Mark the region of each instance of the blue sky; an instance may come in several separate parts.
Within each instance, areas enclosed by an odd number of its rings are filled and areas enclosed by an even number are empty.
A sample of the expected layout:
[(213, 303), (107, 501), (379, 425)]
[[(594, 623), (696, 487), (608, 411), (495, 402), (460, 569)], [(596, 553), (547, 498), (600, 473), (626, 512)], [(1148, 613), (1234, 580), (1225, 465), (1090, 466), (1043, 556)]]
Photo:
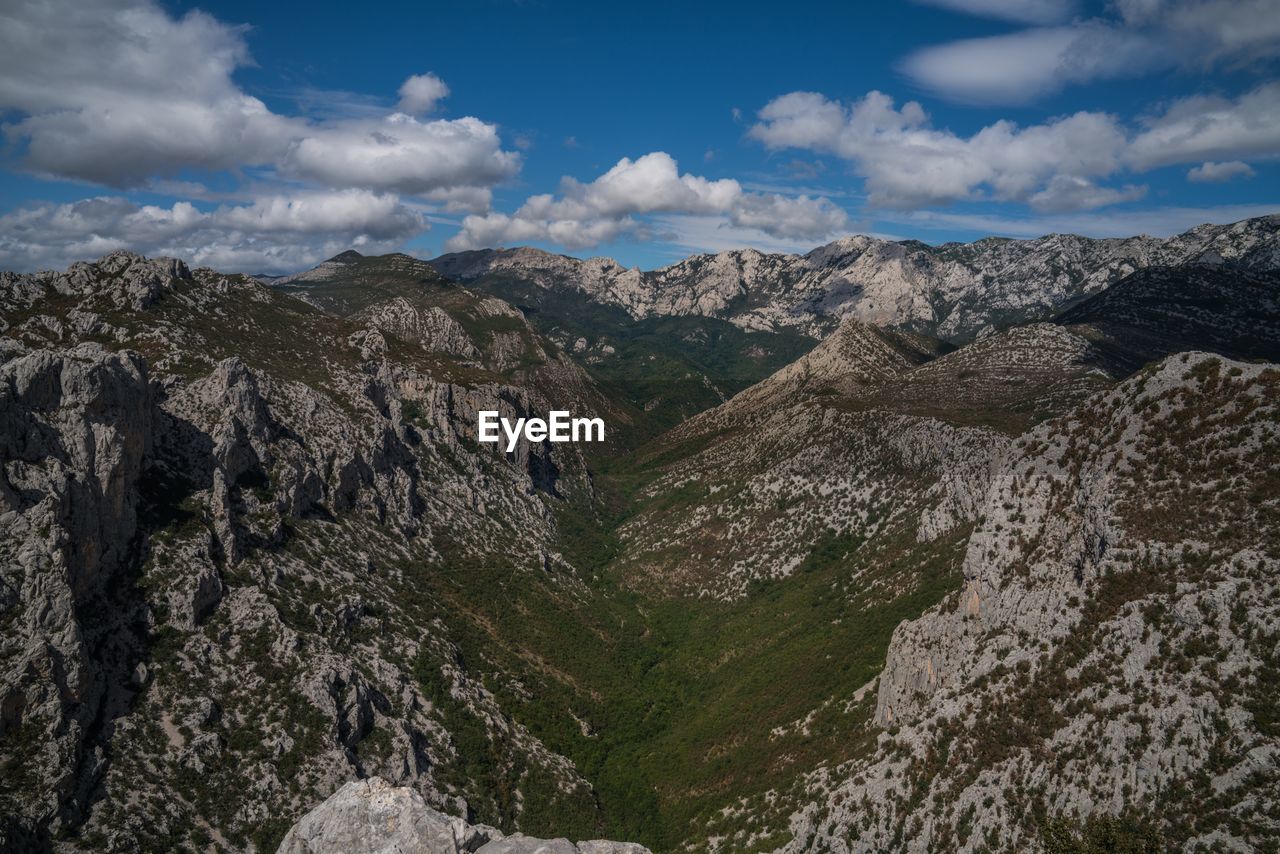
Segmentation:
[(648, 269), (695, 252), (746, 246), (795, 252), (856, 232), (937, 242), (1070, 231), (1097, 235), (1170, 234), (1196, 224), (1280, 211), (1280, 0), (933, 0), (860, 6), (846, 3), (731, 4), (511, 2), (368, 4), (280, 3), (16, 2), (0, 10), (0, 113), (5, 139), (0, 176), (0, 268), (56, 267), (121, 246), (230, 269), (278, 272), (304, 267), (352, 244), (365, 252), (401, 250), (428, 257), (453, 248), (530, 244), (578, 255), (605, 254)]

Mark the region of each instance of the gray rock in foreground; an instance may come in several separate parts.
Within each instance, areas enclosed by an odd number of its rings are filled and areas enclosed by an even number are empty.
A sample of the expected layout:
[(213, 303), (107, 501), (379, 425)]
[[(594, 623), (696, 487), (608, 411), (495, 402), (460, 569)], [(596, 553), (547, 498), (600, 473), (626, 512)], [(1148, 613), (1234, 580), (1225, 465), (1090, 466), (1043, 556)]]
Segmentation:
[(636, 844), (601, 841), (573, 843), (565, 839), (544, 840), (517, 834), (506, 836), (496, 829), (485, 825), (470, 825), (463, 819), (446, 815), (429, 807), (417, 791), (408, 787), (397, 787), (378, 777), (348, 783), (301, 819), (286, 835), (276, 854), (320, 854), (326, 852), (349, 854), (457, 854), (461, 852), (480, 852), (484, 854), (648, 854), (648, 849)]

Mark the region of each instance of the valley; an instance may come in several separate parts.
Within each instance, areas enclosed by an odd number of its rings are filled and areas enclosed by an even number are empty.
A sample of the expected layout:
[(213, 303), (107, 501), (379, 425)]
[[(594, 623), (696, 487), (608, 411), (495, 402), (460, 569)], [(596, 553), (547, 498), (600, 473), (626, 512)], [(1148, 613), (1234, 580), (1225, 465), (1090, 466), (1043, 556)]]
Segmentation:
[[(311, 270), (270, 280), (118, 252), (60, 273), (0, 276), (0, 566), (0, 841), (13, 849), (275, 850), (294, 823), (349, 781), (375, 777), (416, 790), (431, 808), (512, 834), (635, 841), (656, 852), (1071, 847), (1111, 820), (1124, 839), (1206, 847), (1261, 847), (1280, 833), (1274, 709), (1280, 538), (1280, 218), (1266, 217), (1169, 238), (1095, 241), (1068, 236), (935, 247), (851, 237), (799, 257), (730, 251), (647, 273), (520, 248), (420, 259), (343, 253)], [(553, 409), (603, 420), (605, 442), (477, 442), (482, 413), (545, 419)]]

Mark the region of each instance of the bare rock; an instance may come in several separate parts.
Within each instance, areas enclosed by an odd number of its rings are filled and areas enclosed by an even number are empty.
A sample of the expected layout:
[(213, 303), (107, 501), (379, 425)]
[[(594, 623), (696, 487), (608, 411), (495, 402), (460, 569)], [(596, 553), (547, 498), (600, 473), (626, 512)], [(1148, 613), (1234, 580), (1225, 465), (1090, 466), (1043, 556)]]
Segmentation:
[(332, 796), (303, 817), (286, 835), (276, 854), (392, 854), (460, 854), (464, 852), (482, 852), (486, 854), (649, 854), (648, 849), (635, 844), (604, 841), (592, 841), (575, 844), (566, 839), (545, 840), (518, 834), (506, 836), (492, 827), (469, 824), (461, 818), (451, 817), (431, 808), (415, 789), (391, 785), (380, 777), (347, 783)]

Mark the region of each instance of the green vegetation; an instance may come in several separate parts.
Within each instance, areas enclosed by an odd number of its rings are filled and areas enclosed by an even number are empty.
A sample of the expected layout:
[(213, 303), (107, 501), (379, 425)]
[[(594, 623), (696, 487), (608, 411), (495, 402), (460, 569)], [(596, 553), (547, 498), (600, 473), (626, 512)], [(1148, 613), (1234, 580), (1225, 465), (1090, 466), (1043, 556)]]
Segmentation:
[[(445, 560), (437, 567), (406, 567), (403, 599), (436, 602), (434, 615), (446, 619), (470, 674), (481, 677), (507, 713), (551, 749), (571, 758), (593, 789), (593, 801), (571, 796), (547, 797), (546, 787), (522, 786), (527, 803), (519, 825), (524, 832), (634, 839), (665, 852), (721, 821), (720, 810), (739, 799), (789, 787), (804, 770), (866, 754), (874, 746), (875, 730), (867, 727), (875, 694), (864, 690), (880, 671), (892, 630), (958, 588), (962, 533), (939, 543), (921, 544), (905, 530), (886, 551), (863, 555), (859, 536), (828, 534), (817, 542), (800, 570), (787, 579), (761, 583), (749, 598), (730, 603), (655, 597), (638, 592), (612, 565), (618, 553), (616, 527), (636, 509), (620, 491), (640, 475), (624, 461), (596, 477), (597, 485), (613, 494), (616, 513), (581, 505), (559, 507), (560, 552), (590, 579), (590, 586), (566, 597), (563, 580), (476, 559), (445, 538), (436, 540)], [(481, 819), (504, 825), (513, 817), (501, 801), (512, 785), (498, 746), (486, 741), (449, 695), (433, 659), (414, 665), (420, 684), (441, 706), (447, 728), (463, 739), (459, 781), (468, 786)], [(876, 574), (881, 561), (909, 568), (912, 584), (888, 601), (871, 593), (845, 591), (846, 580), (858, 573)], [(770, 816), (774, 830), (784, 828), (788, 804), (779, 800)]]
[(1042, 829), (1041, 840), (1046, 854), (1158, 854), (1170, 849), (1162, 836), (1149, 821), (1137, 816), (1114, 817), (1107, 815), (1089, 816), (1084, 822), (1070, 820), (1060, 817), (1046, 821)]
[(589, 370), (606, 388), (648, 413), (651, 429), (656, 433), (718, 403), (801, 357), (817, 343), (812, 338), (793, 332), (747, 332), (726, 321), (704, 317), (658, 317), (635, 320), (620, 307), (597, 304), (569, 288), (544, 288), (508, 273), (494, 273), (468, 283), (469, 289), (491, 294), (518, 306), (541, 333), (574, 342), (581, 337), (588, 342)]

